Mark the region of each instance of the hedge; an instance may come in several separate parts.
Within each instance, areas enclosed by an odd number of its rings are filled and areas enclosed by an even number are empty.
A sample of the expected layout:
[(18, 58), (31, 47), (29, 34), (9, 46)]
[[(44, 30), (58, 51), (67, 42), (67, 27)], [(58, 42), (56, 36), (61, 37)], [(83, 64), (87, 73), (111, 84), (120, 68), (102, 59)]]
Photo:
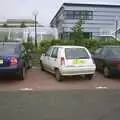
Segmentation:
[(90, 40), (92, 39), (83, 39), (85, 40), (80, 40), (79, 43), (76, 44), (74, 40), (44, 40), (39, 43), (41, 44), (39, 44), (37, 49), (35, 49), (35, 46), (31, 43), (24, 43), (24, 45), (27, 50), (30, 49), (31, 51), (38, 52), (41, 54), (45, 52), (50, 46), (55, 45), (75, 45), (84, 46), (90, 50), (92, 52), (99, 47), (106, 45), (120, 45), (120, 42), (115, 40), (113, 41), (99, 41), (94, 39)]

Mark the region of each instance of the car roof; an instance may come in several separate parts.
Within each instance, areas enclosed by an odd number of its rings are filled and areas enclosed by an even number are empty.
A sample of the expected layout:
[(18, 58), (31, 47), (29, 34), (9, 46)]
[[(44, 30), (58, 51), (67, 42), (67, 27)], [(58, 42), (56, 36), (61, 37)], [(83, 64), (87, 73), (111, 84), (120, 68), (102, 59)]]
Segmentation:
[(86, 48), (84, 46), (80, 46), (68, 45), (54, 45), (50, 47), (54, 47), (65, 48)]
[(107, 48), (118, 47), (120, 47), (119, 45), (107, 45), (103, 47)]

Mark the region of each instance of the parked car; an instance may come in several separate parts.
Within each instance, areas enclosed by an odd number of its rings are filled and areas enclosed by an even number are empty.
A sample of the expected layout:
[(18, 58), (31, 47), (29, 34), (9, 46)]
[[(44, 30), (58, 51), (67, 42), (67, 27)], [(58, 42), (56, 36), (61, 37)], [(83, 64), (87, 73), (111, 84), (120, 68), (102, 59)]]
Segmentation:
[(24, 47), (22, 43), (18, 42), (1, 42), (0, 45), (0, 74), (4, 74), (2, 73), (8, 74), (6, 73), (14, 74), (17, 78), (19, 80), (24, 80), (25, 76), (25, 75), (27, 68), (30, 68), (31, 66), (29, 56)]
[(93, 58), (95, 62), (96, 66), (97, 69), (101, 71), (103, 71), (105, 77), (112, 77), (110, 76), (120, 74), (120, 46), (113, 46), (109, 45), (111, 46), (105, 46), (97, 49), (93, 54)]
[(40, 62), (41, 70), (46, 70), (54, 74), (55, 74), (57, 80), (59, 81), (63, 80), (60, 78), (63, 76), (69, 76), (80, 75), (84, 75), (91, 80), (95, 72), (96, 68), (96, 67), (93, 61), (90, 53), (87, 48), (80, 46), (52, 46), (40, 57)]

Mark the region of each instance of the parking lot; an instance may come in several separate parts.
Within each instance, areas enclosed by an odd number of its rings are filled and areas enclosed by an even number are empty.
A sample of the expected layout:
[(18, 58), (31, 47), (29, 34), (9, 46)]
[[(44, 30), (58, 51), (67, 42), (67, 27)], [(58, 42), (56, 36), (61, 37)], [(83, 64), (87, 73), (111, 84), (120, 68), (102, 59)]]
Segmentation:
[(0, 91), (20, 90), (27, 91), (33, 91), (50, 90), (66, 90), (83, 89), (119, 89), (120, 87), (120, 78), (109, 78), (111, 79), (104, 78), (104, 76), (100, 73), (96, 72), (96, 73), (93, 79), (91, 80), (86, 80), (82, 78), (78, 77), (74, 77), (64, 78), (62, 82), (60, 82), (56, 81), (55, 77), (49, 73), (41, 71), (39, 70), (41, 69), (32, 68), (34, 69), (29, 70), (24, 81), (19, 81), (14, 79), (16, 78), (9, 76), (1, 76), (0, 79)]

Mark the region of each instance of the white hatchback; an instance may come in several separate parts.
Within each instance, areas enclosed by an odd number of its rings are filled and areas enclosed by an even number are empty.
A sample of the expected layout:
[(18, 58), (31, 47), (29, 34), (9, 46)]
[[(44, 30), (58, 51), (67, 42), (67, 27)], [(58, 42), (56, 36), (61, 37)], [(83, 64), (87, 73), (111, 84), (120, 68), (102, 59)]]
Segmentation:
[(91, 80), (95, 72), (96, 68), (96, 66), (92, 58), (90, 53), (87, 48), (80, 46), (52, 46), (45, 52), (47, 53), (42, 54), (42, 56), (40, 58), (40, 62), (41, 70), (46, 70), (54, 74), (55, 74), (57, 80), (60, 81), (62, 76), (67, 76), (82, 75), (86, 75), (84, 76)]

